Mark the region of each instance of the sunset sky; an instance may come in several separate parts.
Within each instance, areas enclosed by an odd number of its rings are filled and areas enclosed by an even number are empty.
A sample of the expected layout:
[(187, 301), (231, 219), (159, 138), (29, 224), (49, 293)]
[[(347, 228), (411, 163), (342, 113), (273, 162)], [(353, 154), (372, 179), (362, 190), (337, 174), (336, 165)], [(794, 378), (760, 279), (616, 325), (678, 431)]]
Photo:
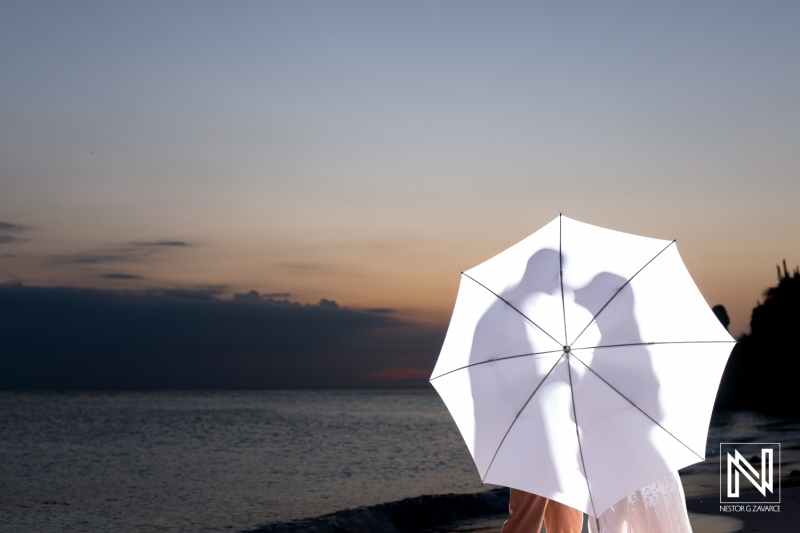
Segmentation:
[[(747, 331), (751, 309), (776, 280), (775, 265), (785, 258), (791, 269), (800, 262), (800, 5), (796, 2), (670, 2), (657, 5), (632, 2), (192, 2), (4, 1), (0, 16), (0, 316), (18, 318), (17, 347), (26, 344), (26, 334), (56, 335), (37, 356), (59, 350), (61, 334), (71, 336), (75, 353), (85, 353), (80, 332), (34, 307), (21, 314), (11, 306), (68, 294), (75, 302), (93, 299), (118, 310), (137, 305), (125, 298), (168, 301), (244, 304), (241, 295), (254, 289), (268, 300), (308, 303), (309, 321), (342, 333), (329, 364), (351, 378), (285, 381), (287, 385), (370, 384), (406, 377), (418, 380), (433, 366), (456, 294), (460, 273), (529, 235), (561, 213), (586, 223), (673, 240), (708, 303), (727, 306), (734, 336)], [(303, 365), (278, 361), (270, 347), (257, 364), (209, 362), (208, 377), (222, 368), (252, 376), (222, 385), (279, 386), (279, 378), (258, 380), (255, 373), (295, 376)], [(40, 384), (30, 368), (0, 383), (0, 387)], [(325, 311), (344, 316), (354, 329), (332, 328)], [(33, 356), (20, 347), (14, 363)], [(155, 331), (131, 319), (145, 336)], [(114, 358), (114, 338), (102, 349)], [(63, 358), (61, 370), (80, 366)], [(217, 385), (212, 378), (186, 384)]]

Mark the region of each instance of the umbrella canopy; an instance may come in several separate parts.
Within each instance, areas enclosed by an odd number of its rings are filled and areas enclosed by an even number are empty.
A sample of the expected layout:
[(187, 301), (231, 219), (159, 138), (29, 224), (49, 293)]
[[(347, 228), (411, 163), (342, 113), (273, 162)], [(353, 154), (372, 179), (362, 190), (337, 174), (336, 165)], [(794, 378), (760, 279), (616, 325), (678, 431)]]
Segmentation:
[(455, 307), (441, 353), (430, 380), (446, 404), (468, 446), (483, 482), (509, 486), (554, 499), (596, 517), (623, 497), (655, 479), (704, 458), (708, 426), (719, 382), (734, 341), (701, 296), (679, 256), (675, 242), (638, 236), (596, 227), (560, 216), (534, 234), (478, 266), (463, 272)]

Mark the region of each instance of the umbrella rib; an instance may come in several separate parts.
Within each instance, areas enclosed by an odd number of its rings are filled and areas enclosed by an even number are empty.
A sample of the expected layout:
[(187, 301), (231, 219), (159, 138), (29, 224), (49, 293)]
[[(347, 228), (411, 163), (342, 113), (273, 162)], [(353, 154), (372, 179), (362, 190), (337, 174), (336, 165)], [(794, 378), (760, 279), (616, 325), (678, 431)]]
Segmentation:
[(584, 476), (587, 485), (587, 489), (591, 503), (593, 512), (595, 515), (595, 506), (593, 500), (591, 488), (588, 478), (589, 476), (586, 466), (582, 449), (577, 413), (571, 369), (568, 361), (567, 368), (568, 366), (568, 372), (572, 402), (573, 417), (575, 422), (575, 428), (581, 462), (583, 468)]
[(701, 461), (705, 461), (705, 457), (699, 454), (648, 414), (616, 388), (596, 372), (589, 366), (575, 355), (575, 359), (578, 361), (587, 369), (601, 380), (620, 396), (665, 432), (691, 452), (698, 457)]
[(598, 311), (580, 333), (573, 340), (570, 345), (574, 344), (589, 327), (592, 323), (596, 321), (597, 317), (614, 299), (638, 274), (658, 257), (668, 248), (677, 241), (673, 240), (646, 263), (624, 283)]
[(547, 373), (534, 390), (516, 415), (510, 425), (500, 442), (485, 472), (482, 477), (482, 482), (484, 481), (489, 472), (498, 453), (511, 430), (521, 414), (525, 409), (533, 397), (561, 360), (566, 354), (563, 353)]
[(550, 338), (560, 346), (562, 346), (562, 344), (546, 331), (537, 324), (504, 298), (499, 295), (487, 287), (464, 272), (460, 273), (466, 277), (470, 279), (488, 291), (515, 311), (526, 321), (537, 328)]
[(575, 351), (592, 349), (611, 348), (635, 346), (665, 345), (680, 344), (702, 344), (725, 343), (732, 343), (734, 344), (738, 341), (732, 340), (700, 340), (696, 341), (661, 341), (649, 342), (627, 343), (603, 345), (586, 347), (571, 348), (571, 351)]
[(432, 377), (427, 381), (431, 381), (455, 372), (480, 365), (523, 357), (542, 355), (561, 352), (561, 350), (550, 350), (552, 351), (534, 352), (501, 357), (469, 364), (449, 371), (434, 377)]

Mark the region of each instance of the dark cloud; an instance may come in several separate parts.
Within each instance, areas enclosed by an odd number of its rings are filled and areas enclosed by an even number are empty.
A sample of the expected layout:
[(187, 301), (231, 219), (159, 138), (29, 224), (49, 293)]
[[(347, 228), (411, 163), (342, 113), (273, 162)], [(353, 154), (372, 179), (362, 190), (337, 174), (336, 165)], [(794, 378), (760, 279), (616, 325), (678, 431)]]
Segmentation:
[(4, 221), (0, 221), (0, 231), (13, 232), (17, 232), (24, 231), (30, 229), (29, 227)]
[(296, 262), (290, 263), (282, 263), (274, 265), (282, 271), (293, 274), (305, 275), (320, 274), (330, 274), (338, 272), (342, 269), (334, 264), (324, 263)]
[(349, 310), (325, 298), (314, 305), (262, 297), (224, 299), (219, 296), (222, 287), (205, 287), (191, 290), (117, 291), (56, 287), (52, 288), (8, 284), (0, 285), (0, 338), (4, 347), (0, 352), (0, 389), (197, 388), (235, 388), (349, 386), (424, 383), (423, 371), (399, 380), (397, 371), (381, 369), (431, 369), (444, 335), (444, 328), (408, 324), (384, 315)]
[(396, 312), (396, 310), (395, 309), (387, 308), (369, 308), (364, 310), (367, 311), (365, 312), (380, 314), (391, 314)]
[(136, 248), (118, 248), (102, 251), (98, 251), (80, 252), (72, 254), (60, 255), (51, 257), (51, 261), (55, 264), (60, 265), (67, 265), (71, 264), (86, 265), (140, 261), (153, 254), (154, 250), (144, 250)]
[[(246, 293), (237, 293), (233, 295), (233, 300), (240, 303), (253, 303), (258, 304), (285, 303), (296, 305), (301, 305), (298, 303), (289, 301), (287, 297), (291, 295), (288, 293), (275, 293), (259, 294), (256, 290), (252, 290)], [(323, 309), (341, 309), (336, 301), (330, 300), (323, 298), (318, 302), (317, 306)], [(276, 300), (275, 296), (283, 296), (283, 300)]]
[(287, 302), (292, 295), (291, 293), (281, 292), (259, 294), (256, 290), (252, 290), (246, 293), (240, 293), (234, 294), (233, 299), (239, 302), (259, 303), (268, 302), (273, 302), (276, 300)]
[(328, 300), (324, 298), (320, 300), (318, 304), (320, 308), (331, 309), (339, 309), (339, 307), (337, 303), (336, 302), (332, 300)]
[(153, 297), (165, 297), (177, 299), (192, 300), (216, 300), (217, 297), (226, 291), (227, 287), (224, 285), (210, 285), (212, 286), (197, 287), (189, 289), (152, 289), (141, 293)]
[(126, 280), (140, 280), (144, 279), (143, 277), (131, 274), (119, 273), (107, 273), (109, 274), (104, 274), (99, 277), (107, 279)]
[(261, 298), (266, 299), (286, 299), (291, 297), (292, 295), (291, 293), (283, 292), (277, 292), (273, 293), (267, 293), (261, 294)]
[(183, 241), (155, 241), (153, 242), (132, 242), (129, 244), (136, 246), (176, 247), (187, 247), (191, 245)]
[(103, 250), (95, 250), (55, 256), (50, 257), (53, 263), (59, 265), (67, 265), (71, 264), (86, 265), (141, 261), (149, 257), (162, 252), (159, 248), (170, 247), (188, 247), (190, 244), (180, 241), (161, 241), (157, 242), (134, 242), (122, 247)]
[(0, 244), (4, 244), (21, 242), (25, 242), (28, 240), (26, 239), (21, 239), (8, 235), (0, 235)]

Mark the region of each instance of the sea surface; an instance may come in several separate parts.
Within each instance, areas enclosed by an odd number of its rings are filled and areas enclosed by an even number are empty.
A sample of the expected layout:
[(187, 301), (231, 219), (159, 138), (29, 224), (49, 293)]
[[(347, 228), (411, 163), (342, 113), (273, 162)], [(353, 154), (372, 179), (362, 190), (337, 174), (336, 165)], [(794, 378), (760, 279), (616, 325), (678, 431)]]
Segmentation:
[[(427, 494), (472, 493), (493, 487), (482, 485), (466, 448), (445, 407), (432, 388), (401, 389), (114, 392), (0, 392), (0, 532), (116, 532), (229, 532)], [(782, 442), (784, 471), (797, 462), (800, 425), (747, 412), (716, 416), (710, 431), (707, 462), (681, 471), (687, 496), (717, 491), (719, 442)]]

